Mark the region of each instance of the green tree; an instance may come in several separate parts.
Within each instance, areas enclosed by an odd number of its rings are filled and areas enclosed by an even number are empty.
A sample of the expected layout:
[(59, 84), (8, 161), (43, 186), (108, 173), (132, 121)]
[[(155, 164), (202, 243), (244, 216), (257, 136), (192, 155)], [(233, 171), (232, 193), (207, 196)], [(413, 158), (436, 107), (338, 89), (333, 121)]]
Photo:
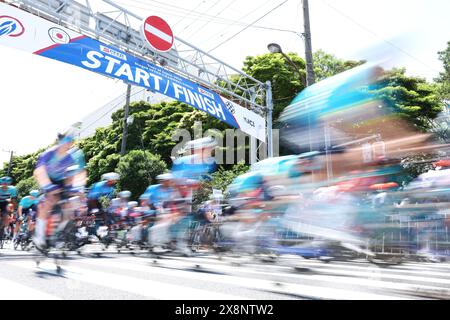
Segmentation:
[[(305, 62), (297, 53), (287, 53), (288, 57), (293, 61), (296, 67), (292, 66), (282, 54), (276, 54), (268, 53), (254, 57), (246, 57), (244, 64), (243, 71), (258, 80), (264, 82), (268, 80), (271, 81), (274, 106), (273, 118), (276, 120), (281, 112), (292, 100), (299, 92), (305, 88), (306, 67)], [(314, 69), (317, 81), (327, 78), (362, 64), (364, 61), (343, 60), (336, 57), (321, 50), (317, 50), (313, 55)]]
[(366, 62), (362, 60), (358, 61), (340, 59), (333, 55), (327, 53), (322, 50), (318, 50), (313, 53), (313, 58), (314, 70), (316, 81), (320, 81), (324, 79), (335, 75), (358, 66)]
[(439, 92), (441, 99), (446, 100), (448, 104), (450, 100), (450, 41), (448, 42), (447, 43), (447, 47), (445, 50), (441, 51), (438, 52), (439, 60), (443, 63), (444, 71), (439, 73), (439, 77), (434, 80), (439, 84)]
[(228, 170), (224, 168), (219, 168), (216, 172), (211, 175), (212, 179), (208, 181), (203, 181), (199, 189), (196, 193), (193, 200), (194, 205), (197, 206), (203, 202), (209, 199), (209, 197), (212, 193), (213, 189), (222, 190), (220, 191), (224, 192), (230, 183), (238, 176), (247, 172), (249, 168), (249, 166), (242, 162), (241, 162), (231, 167), (232, 168)]
[[(152, 104), (142, 101), (130, 103), (129, 115), (133, 117), (133, 123), (128, 127), (127, 144), (126, 152), (134, 150), (146, 150), (154, 154), (159, 154), (169, 167), (171, 163), (170, 157), (172, 148), (178, 143), (171, 139), (173, 132), (179, 127), (179, 123), (185, 114), (194, 113), (194, 109), (186, 104), (177, 101)], [(112, 116), (113, 123), (107, 127), (97, 129), (95, 135), (79, 142), (79, 146), (85, 153), (87, 164), (88, 162), (89, 184), (97, 181), (103, 173), (114, 170), (118, 163), (122, 137), (124, 109), (122, 108), (115, 112)]]
[(436, 85), (428, 83), (424, 78), (411, 76), (407, 76), (404, 68), (400, 69), (395, 68), (385, 72), (381, 80), (381, 88), (377, 91), (390, 107), (395, 114), (411, 123), (419, 130), (424, 131), (430, 128), (432, 119), (436, 118), (443, 109), (443, 105), (439, 98)]
[[(278, 117), (281, 112), (290, 102), (297, 93), (304, 89), (305, 85), (304, 81), (305, 77), (305, 61), (296, 54), (291, 52), (287, 54), (297, 68), (295, 68), (288, 62), (282, 54), (276, 53), (277, 54), (269, 53), (257, 56), (247, 56), (244, 62), (243, 71), (249, 75), (262, 82), (271, 81), (274, 107), (273, 114), (274, 119), (278, 118)], [(297, 73), (296, 69), (298, 69), (300, 74)]]
[(102, 175), (109, 172), (115, 172), (121, 157), (119, 154), (110, 154), (104, 158), (98, 155), (91, 158), (87, 164), (88, 180), (88, 185), (92, 184), (100, 180)]
[(167, 168), (167, 166), (161, 159), (161, 157), (142, 150), (133, 150), (121, 158), (117, 166), (117, 171), (120, 175), (119, 188), (122, 190), (127, 190), (131, 191), (133, 199), (137, 199), (144, 192), (148, 185), (155, 182), (155, 177), (159, 174), (163, 173)]
[(18, 196), (19, 200), (20, 199), (25, 196), (28, 195), (31, 190), (39, 190), (39, 186), (37, 182), (34, 178), (35, 177), (28, 177), (30, 178), (23, 179), (18, 183), (16, 185)]
[[(13, 157), (12, 165), (12, 169), (10, 175), (13, 179), (13, 180), (16, 185), (22, 181), (32, 176), (38, 159), (40, 155), (45, 149), (40, 149), (39, 151), (32, 153), (24, 155), (16, 156)], [(8, 163), (5, 163), (2, 170), (0, 170), (0, 176), (7, 175), (8, 167)]]

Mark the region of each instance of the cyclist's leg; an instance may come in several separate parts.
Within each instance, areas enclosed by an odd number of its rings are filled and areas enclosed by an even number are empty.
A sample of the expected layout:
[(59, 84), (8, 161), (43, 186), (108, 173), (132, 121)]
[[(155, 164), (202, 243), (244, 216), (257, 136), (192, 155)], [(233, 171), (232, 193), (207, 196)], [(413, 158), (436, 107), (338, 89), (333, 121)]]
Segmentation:
[(55, 193), (47, 193), (43, 201), (38, 204), (38, 209), (34, 231), (34, 241), (37, 246), (41, 247), (45, 246), (47, 235), (46, 236), (47, 226), (47, 222), (49, 218), (51, 211), (59, 200), (59, 195)]
[[(19, 232), (21, 224), (21, 220), (20, 222), (18, 213), (16, 213), (16, 223), (15, 223), (13, 239), (17, 239), (16, 238)], [(22, 217), (25, 221), (26, 218), (26, 215), (23, 213), (22, 212)]]
[(7, 212), (6, 208), (7, 206), (7, 202), (1, 201), (0, 204), (0, 240), (3, 240), (6, 223)]

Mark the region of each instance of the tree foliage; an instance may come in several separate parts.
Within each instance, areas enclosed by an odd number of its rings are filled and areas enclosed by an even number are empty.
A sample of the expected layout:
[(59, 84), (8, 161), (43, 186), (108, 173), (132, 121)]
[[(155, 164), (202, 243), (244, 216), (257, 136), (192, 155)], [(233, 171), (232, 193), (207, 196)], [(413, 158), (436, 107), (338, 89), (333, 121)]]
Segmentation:
[(32, 176), (25, 179), (23, 179), (18, 183), (16, 185), (18, 195), (19, 199), (27, 195), (28, 195), (31, 190), (39, 190), (39, 186), (36, 180)]
[(313, 61), (315, 77), (317, 82), (340, 73), (358, 66), (366, 62), (361, 60), (362, 61), (346, 60), (340, 59), (333, 55), (327, 53), (322, 50), (319, 50), (313, 53)]
[(144, 192), (148, 185), (155, 182), (155, 177), (164, 172), (167, 168), (166, 164), (161, 160), (160, 156), (154, 155), (143, 150), (133, 150), (121, 158), (117, 166), (117, 171), (120, 175), (119, 188), (122, 190), (127, 190), (131, 191), (133, 199), (137, 199)]
[(443, 105), (438, 96), (436, 85), (428, 83), (424, 78), (409, 76), (405, 75), (405, 69), (394, 69), (386, 71), (381, 82), (382, 89), (377, 91), (381, 96), (399, 117), (406, 119), (420, 130), (424, 131), (430, 127), (432, 119), (436, 118), (443, 108)]
[(274, 54), (269, 53), (253, 57), (251, 56), (246, 57), (244, 64), (243, 71), (249, 75), (262, 82), (271, 81), (274, 107), (273, 114), (274, 119), (278, 118), (278, 117), (281, 112), (290, 102), (297, 93), (304, 89), (305, 85), (305, 61), (295, 53), (288, 53), (287, 56), (292, 60), (296, 67), (295, 69), (282, 54), (278, 53)]
[(221, 168), (216, 172), (212, 174), (212, 179), (208, 181), (203, 181), (199, 189), (195, 195), (193, 203), (194, 205), (198, 205), (204, 201), (206, 201), (212, 193), (213, 189), (221, 190), (223, 192), (234, 179), (238, 176), (247, 172), (249, 168), (249, 166), (242, 162), (241, 162), (231, 167), (232, 168), (228, 170)]
[(441, 99), (446, 100), (448, 104), (450, 101), (450, 41), (449, 41), (445, 50), (438, 52), (439, 59), (443, 64), (444, 70), (439, 73), (439, 77), (435, 79), (439, 86), (438, 88)]

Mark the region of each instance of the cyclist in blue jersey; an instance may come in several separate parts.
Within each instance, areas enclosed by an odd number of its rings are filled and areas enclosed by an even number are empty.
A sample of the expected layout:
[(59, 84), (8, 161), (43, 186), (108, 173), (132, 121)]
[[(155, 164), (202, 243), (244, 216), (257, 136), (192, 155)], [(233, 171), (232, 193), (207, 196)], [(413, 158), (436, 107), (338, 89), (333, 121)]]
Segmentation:
[[(57, 145), (49, 149), (40, 155), (34, 173), (34, 175), (40, 187), (45, 192), (45, 197), (43, 202), (39, 207), (39, 211), (36, 221), (34, 241), (35, 245), (39, 248), (45, 247), (46, 241), (46, 223), (50, 212), (57, 203), (61, 200), (67, 200), (71, 196), (78, 193), (82, 193), (87, 179), (84, 156), (82, 151), (74, 147), (75, 135), (74, 129), (70, 129), (62, 134), (58, 134), (58, 138)], [(62, 218), (62, 223), (67, 222), (70, 218), (70, 210)]]
[(190, 179), (195, 180), (210, 179), (209, 175), (216, 170), (217, 166), (215, 159), (212, 157), (212, 153), (216, 145), (216, 143), (212, 137), (203, 138), (191, 141), (186, 144), (185, 149), (187, 151), (189, 150), (191, 154), (179, 158), (173, 161), (172, 171), (176, 179)]
[(177, 219), (179, 213), (177, 201), (181, 197), (174, 187), (174, 177), (170, 172), (156, 176), (159, 184), (149, 186), (140, 199), (145, 199), (150, 209), (154, 211), (156, 216), (154, 224), (150, 230), (150, 238), (155, 250), (157, 250), (161, 247), (168, 244), (171, 238), (170, 233), (170, 228), (175, 220)]
[(173, 174), (168, 173), (156, 176), (160, 183), (158, 184), (149, 186), (141, 197), (141, 200), (145, 199), (147, 204), (151, 210), (155, 210), (159, 213), (163, 213), (164, 209), (172, 200), (172, 196), (174, 192), (173, 183)]
[(88, 201), (88, 208), (91, 213), (94, 210), (98, 210), (96, 218), (96, 224), (98, 228), (102, 222), (104, 225), (107, 221), (106, 213), (107, 209), (102, 206), (100, 199), (105, 197), (111, 200), (116, 193), (116, 189), (115, 187), (120, 177), (117, 173), (112, 172), (102, 175), (102, 181), (93, 184), (89, 192), (87, 197)]
[(185, 148), (190, 154), (179, 158), (175, 160), (172, 167), (172, 171), (177, 182), (177, 191), (181, 193), (185, 203), (183, 215), (176, 223), (173, 229), (176, 234), (178, 248), (185, 254), (189, 254), (187, 248), (187, 231), (191, 223), (194, 218), (192, 214), (192, 200), (194, 193), (201, 185), (201, 181), (212, 179), (210, 175), (217, 169), (217, 165), (212, 153), (217, 144), (211, 136), (191, 141), (186, 144)]
[(39, 191), (37, 190), (31, 190), (28, 196), (23, 197), (19, 203), (17, 214), (17, 219), (15, 228), (14, 233), (14, 239), (15, 239), (17, 235), (22, 221), (26, 220), (28, 224), (31, 218), (30, 213), (30, 211), (35, 212), (37, 212), (38, 199), (39, 195)]
[(115, 186), (120, 177), (117, 173), (112, 172), (102, 175), (102, 181), (93, 184), (87, 196), (88, 200), (89, 210), (96, 209), (103, 210), (100, 201), (99, 201), (101, 197), (106, 197), (110, 199), (114, 196), (116, 190)]
[(4, 228), (8, 223), (9, 220), (8, 205), (12, 204), (14, 209), (15, 207), (17, 195), (17, 192), (15, 187), (11, 185), (12, 183), (12, 178), (7, 176), (4, 177), (0, 178), (0, 214), (1, 218), (0, 233), (0, 239), (2, 239), (4, 232)]

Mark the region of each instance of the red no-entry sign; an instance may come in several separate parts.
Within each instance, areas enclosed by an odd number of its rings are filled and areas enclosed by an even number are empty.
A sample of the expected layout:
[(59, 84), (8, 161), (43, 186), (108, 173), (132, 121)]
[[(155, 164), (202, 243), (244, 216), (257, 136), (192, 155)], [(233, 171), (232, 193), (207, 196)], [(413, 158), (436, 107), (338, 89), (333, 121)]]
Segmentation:
[(161, 18), (156, 16), (149, 16), (144, 20), (143, 29), (143, 33), (146, 40), (151, 47), (156, 50), (162, 52), (167, 52), (172, 48), (174, 40), (173, 32), (167, 22)]

